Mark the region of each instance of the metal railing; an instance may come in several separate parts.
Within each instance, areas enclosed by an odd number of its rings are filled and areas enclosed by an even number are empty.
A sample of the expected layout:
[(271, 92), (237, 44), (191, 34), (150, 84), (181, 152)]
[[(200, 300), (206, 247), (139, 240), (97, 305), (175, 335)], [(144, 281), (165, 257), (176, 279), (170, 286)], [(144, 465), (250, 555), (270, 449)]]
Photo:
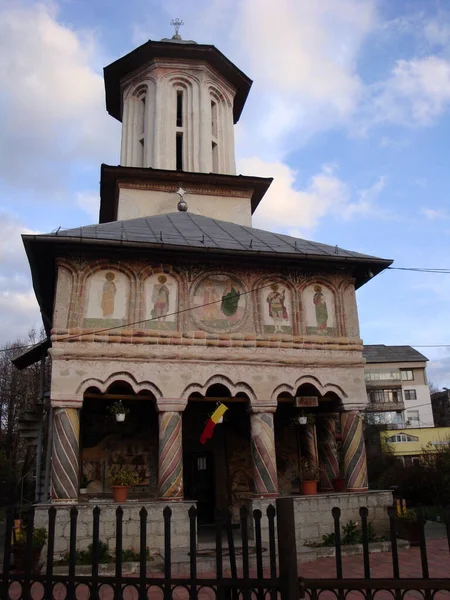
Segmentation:
[[(3, 570), (0, 580), (1, 599), (19, 598), (26, 600), (41, 598), (51, 600), (55, 594), (68, 600), (79, 597), (99, 600), (106, 586), (114, 600), (138, 599), (147, 600), (153, 587), (159, 590), (164, 600), (176, 600), (181, 588), (194, 600), (214, 594), (218, 600), (275, 600), (280, 596), (282, 600), (296, 600), (307, 597), (312, 600), (329, 597), (344, 600), (355, 590), (367, 600), (384, 597), (381, 591), (386, 589), (390, 598), (401, 600), (413, 590), (426, 600), (435, 598), (438, 591), (450, 592), (450, 578), (430, 578), (423, 514), (419, 511), (417, 524), (419, 539), (421, 572), (414, 578), (401, 578), (397, 540), (398, 517), (395, 507), (388, 508), (391, 546), (392, 578), (372, 578), (369, 538), (368, 508), (360, 508), (364, 578), (344, 578), (341, 533), (341, 510), (335, 507), (332, 511), (334, 522), (336, 578), (303, 578), (299, 572), (295, 524), (294, 503), (292, 498), (278, 498), (275, 506), (269, 505), (265, 515), (258, 509), (251, 514), (243, 507), (240, 512), (239, 561), (236, 545), (236, 530), (232, 525), (230, 512), (218, 509), (215, 516), (214, 575), (199, 574), (197, 539), (197, 511), (195, 507), (189, 508), (189, 535), (186, 541), (189, 551), (188, 576), (174, 576), (172, 558), (172, 509), (168, 506), (163, 510), (164, 528), (164, 542), (163, 563), (159, 572), (149, 571), (147, 545), (149, 540), (148, 513), (144, 506), (139, 512), (139, 530), (138, 569), (135, 575), (124, 573), (123, 552), (123, 509), (119, 506), (115, 513), (115, 554), (113, 574), (105, 575), (99, 573), (101, 509), (97, 506), (92, 511), (92, 547), (91, 572), (86, 575), (77, 573), (77, 530), (78, 510), (74, 506), (70, 511), (70, 533), (67, 569), (63, 575), (54, 568), (56, 512), (63, 509), (52, 507), (48, 510), (48, 533), (45, 572), (41, 573), (34, 566), (33, 530), (34, 520), (34, 508), (29, 509), (27, 520), (24, 567), (13, 569), (11, 565), (12, 541), (14, 526), (14, 514), (10, 511), (7, 518)], [(450, 549), (450, 522), (448, 518), (446, 529)], [(251, 550), (249, 546), (250, 531), (254, 534)], [(251, 567), (251, 555), (255, 564)]]

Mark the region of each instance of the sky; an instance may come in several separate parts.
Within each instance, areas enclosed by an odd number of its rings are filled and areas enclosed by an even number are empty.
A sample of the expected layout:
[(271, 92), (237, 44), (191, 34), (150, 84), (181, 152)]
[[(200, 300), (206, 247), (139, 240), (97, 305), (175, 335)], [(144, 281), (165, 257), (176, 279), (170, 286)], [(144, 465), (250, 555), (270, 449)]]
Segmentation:
[[(0, 0), (0, 343), (16, 339), (41, 323), (20, 234), (50, 231), (98, 222), (100, 163), (119, 165), (120, 123), (106, 114), (102, 68), (146, 41), (172, 36), (171, 19), (178, 17), (185, 22), (180, 31), (183, 38), (214, 45), (255, 81), (235, 132), (238, 173), (276, 178), (254, 215), (253, 225), (393, 260), (396, 267), (450, 268), (450, 153), (450, 1), (440, 0), (195, 0), (65, 0), (46, 2)], [(413, 345), (430, 359), (427, 376), (437, 387), (450, 386), (450, 348), (435, 346), (450, 344), (450, 275), (389, 270), (371, 280), (357, 292), (362, 339), (368, 344)]]

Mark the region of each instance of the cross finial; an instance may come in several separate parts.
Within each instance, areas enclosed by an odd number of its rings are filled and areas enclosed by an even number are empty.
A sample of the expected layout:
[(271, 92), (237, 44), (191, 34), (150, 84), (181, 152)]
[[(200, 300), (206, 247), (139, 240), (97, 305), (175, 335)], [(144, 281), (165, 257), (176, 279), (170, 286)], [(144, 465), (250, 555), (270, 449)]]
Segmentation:
[(175, 35), (171, 38), (174, 39), (181, 39), (181, 37), (179, 34), (179, 30), (182, 25), (184, 25), (184, 22), (178, 18), (174, 19), (172, 19), (171, 23), (169, 24), (175, 28)]

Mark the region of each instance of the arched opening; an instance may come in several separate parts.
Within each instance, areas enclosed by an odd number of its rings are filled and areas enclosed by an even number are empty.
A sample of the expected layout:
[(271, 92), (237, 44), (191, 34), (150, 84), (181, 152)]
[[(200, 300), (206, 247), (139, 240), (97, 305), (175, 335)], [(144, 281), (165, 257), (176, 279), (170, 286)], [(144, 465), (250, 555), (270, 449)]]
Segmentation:
[(301, 482), (308, 478), (307, 470), (314, 471), (314, 466), (319, 467), (314, 474), (317, 478), (319, 491), (326, 492), (333, 490), (333, 479), (337, 478), (339, 466), (338, 445), (340, 438), (340, 419), (341, 401), (335, 392), (321, 393), (313, 383), (308, 382), (299, 386), (294, 394), (283, 392), (279, 394), (277, 410), (274, 417), (275, 438), (279, 488), (281, 496), (302, 493)]
[[(213, 520), (215, 507), (231, 508), (234, 521), (238, 522), (240, 505), (252, 492), (252, 471), (250, 438), (249, 397), (242, 391), (233, 396), (228, 386), (219, 383), (215, 383), (207, 388), (205, 395), (195, 391), (189, 396), (188, 403), (183, 415), (183, 436), (184, 482), (185, 499), (197, 501), (199, 523), (206, 533)], [(219, 404), (224, 404), (228, 408), (222, 421), (214, 427), (212, 437), (203, 444), (200, 440), (204, 428)]]
[[(158, 450), (158, 423), (155, 398), (151, 391), (143, 390), (136, 394), (129, 383), (122, 381), (116, 381), (110, 385), (105, 393), (101, 393), (96, 387), (86, 389), (80, 419), (80, 475), (88, 482), (86, 498), (111, 498), (111, 488), (108, 478), (108, 472), (111, 467), (123, 467), (133, 472), (138, 483), (129, 489), (129, 496), (137, 498), (157, 498)], [(118, 421), (112, 410), (118, 402), (122, 403), (127, 413), (124, 421)]]

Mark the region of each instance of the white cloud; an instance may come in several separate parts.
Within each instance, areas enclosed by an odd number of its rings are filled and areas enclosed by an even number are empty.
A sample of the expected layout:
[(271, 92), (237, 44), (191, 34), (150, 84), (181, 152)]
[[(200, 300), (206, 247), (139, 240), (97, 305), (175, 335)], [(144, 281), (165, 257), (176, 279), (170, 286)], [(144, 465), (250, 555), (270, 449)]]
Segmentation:
[(118, 149), (117, 130), (112, 118), (106, 115), (102, 77), (93, 68), (99, 50), (93, 35), (88, 32), (76, 32), (57, 22), (55, 10), (45, 4), (23, 5), (19, 3), (6, 3), (0, 10), (0, 126), (2, 133), (0, 140), (0, 176), (15, 187), (40, 187), (51, 186), (55, 178), (66, 176), (68, 170), (79, 161), (85, 162), (107, 156), (111, 147)]
[[(280, 154), (303, 144), (310, 135), (348, 121), (363, 95), (363, 85), (357, 73), (357, 56), (362, 43), (368, 34), (375, 26), (376, 18), (373, 2), (353, 0), (323, 0), (319, 2), (299, 2), (295, 0), (280, 0), (274, 3), (269, 0), (248, 0), (240, 3), (233, 38), (239, 49), (244, 65), (256, 81), (249, 103), (252, 117), (245, 119), (253, 131), (253, 136), (244, 138), (254, 142), (253, 149), (244, 150), (243, 154), (254, 153), (262, 138), (269, 147), (274, 145)], [(273, 152), (264, 156), (273, 159)], [(258, 127), (251, 126), (257, 120)]]
[(0, 225), (2, 232), (0, 240), (0, 343), (14, 341), (17, 337), (26, 335), (29, 328), (34, 325), (39, 329), (41, 325), (39, 309), (32, 289), (30, 273), (27, 259), (21, 238), (21, 234), (27, 234), (40, 233), (25, 227), (17, 218), (3, 211), (0, 215)]
[[(378, 213), (373, 202), (385, 187), (385, 180), (381, 177), (370, 187), (353, 194), (350, 187), (338, 177), (336, 165), (323, 165), (320, 171), (311, 178), (302, 190), (296, 184), (297, 173), (287, 165), (280, 162), (269, 163), (255, 157), (250, 159), (243, 159), (238, 163), (242, 172), (258, 176), (266, 176), (270, 173), (274, 180), (256, 212), (253, 219), (253, 226), (273, 230), (286, 230), (292, 235), (304, 235), (306, 231), (312, 232), (325, 215), (346, 220)], [(356, 201), (351, 198), (356, 195)]]
[(76, 202), (79, 207), (86, 212), (93, 221), (97, 222), (99, 218), (99, 213), (100, 199), (98, 193), (94, 192), (78, 192), (76, 195)]
[(421, 212), (428, 220), (433, 221), (438, 220), (442, 220), (442, 219), (446, 220), (450, 218), (446, 210), (442, 209), (424, 208), (423, 208)]
[(362, 107), (363, 121), (362, 129), (385, 123), (406, 126), (426, 126), (432, 124), (450, 105), (450, 61), (437, 56), (428, 56), (424, 58), (416, 58), (409, 60), (398, 60), (392, 70), (390, 77), (385, 81), (374, 84), (369, 91), (369, 96), (366, 106)]

